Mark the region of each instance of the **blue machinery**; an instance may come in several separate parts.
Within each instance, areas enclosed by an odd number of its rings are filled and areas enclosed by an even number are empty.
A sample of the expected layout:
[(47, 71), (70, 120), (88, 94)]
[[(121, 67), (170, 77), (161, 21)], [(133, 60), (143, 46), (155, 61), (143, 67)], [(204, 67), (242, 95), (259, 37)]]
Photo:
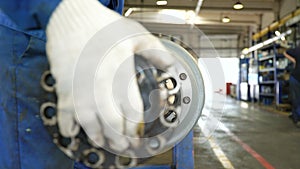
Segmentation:
[(155, 166), (146, 166), (131, 168), (132, 169), (194, 169), (194, 160), (193, 141), (193, 132), (191, 131), (182, 141), (173, 148), (173, 151), (172, 164), (161, 165)]

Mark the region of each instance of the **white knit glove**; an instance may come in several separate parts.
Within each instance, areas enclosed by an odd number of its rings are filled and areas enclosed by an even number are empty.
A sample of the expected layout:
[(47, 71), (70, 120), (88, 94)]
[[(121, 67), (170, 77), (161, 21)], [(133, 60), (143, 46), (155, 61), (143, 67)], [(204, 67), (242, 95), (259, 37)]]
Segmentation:
[[(104, 138), (108, 138), (110, 148), (117, 151), (125, 151), (130, 145), (138, 147), (138, 139), (129, 140), (129, 137), (138, 137), (137, 132), (139, 129), (139, 123), (143, 123), (143, 104), (135, 76), (135, 71), (133, 55), (138, 52), (151, 63), (159, 68), (164, 69), (170, 66), (173, 62), (172, 58), (157, 38), (153, 36), (139, 24), (133, 21), (129, 20), (110, 10), (105, 7), (96, 0), (63, 0), (54, 12), (50, 19), (47, 29), (47, 42), (46, 49), (51, 68), (51, 72), (56, 81), (55, 87), (58, 98), (58, 119), (59, 129), (62, 135), (66, 137), (71, 137), (77, 134), (81, 125), (91, 140), (99, 146), (103, 146), (104, 142)], [(94, 66), (96, 60), (97, 72), (90, 72), (89, 68)], [(140, 36), (129, 37), (130, 33), (138, 33)], [(85, 89), (89, 86), (93, 86), (93, 89)], [(91, 82), (88, 77), (93, 77)], [(75, 84), (79, 80), (80, 84)], [(87, 92), (92, 90), (94, 93)], [(96, 106), (92, 103), (96, 102)], [(81, 88), (76, 88), (81, 85)]]

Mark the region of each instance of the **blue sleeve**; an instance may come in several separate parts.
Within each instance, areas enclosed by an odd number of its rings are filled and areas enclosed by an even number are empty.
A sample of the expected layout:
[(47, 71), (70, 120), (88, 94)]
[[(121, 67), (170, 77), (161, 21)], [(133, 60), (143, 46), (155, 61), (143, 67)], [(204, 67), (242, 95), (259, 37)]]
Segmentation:
[[(20, 29), (25, 30), (45, 29), (47, 25), (49, 19), (52, 13), (61, 0), (11, 0), (5, 1), (7, 0), (3, 0), (1, 1), (0, 2), (0, 9), (10, 17), (16, 24)], [(123, 9), (124, 1), (125, 0), (100, 0), (101, 3), (111, 9), (121, 14)]]
[(124, 5), (124, 0), (111, 0), (110, 5), (111, 6), (107, 6), (111, 9), (112, 9), (120, 14), (122, 14)]

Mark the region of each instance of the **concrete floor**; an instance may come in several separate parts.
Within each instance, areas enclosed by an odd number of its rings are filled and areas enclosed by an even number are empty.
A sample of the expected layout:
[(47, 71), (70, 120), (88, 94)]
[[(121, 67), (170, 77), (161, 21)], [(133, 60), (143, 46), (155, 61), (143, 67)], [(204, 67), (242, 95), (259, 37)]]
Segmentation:
[(257, 104), (253, 104), (245, 102), (240, 102), (231, 98), (227, 98), (224, 102), (224, 110), (216, 108), (210, 109), (210, 115), (204, 114), (201, 118), (206, 124), (201, 126), (201, 119), (199, 122), (200, 128), (195, 130), (194, 146), (195, 162), (195, 169), (275, 169), (300, 169), (300, 128), (295, 127), (292, 122), (288, 119), (287, 114), (277, 113), (260, 108)]

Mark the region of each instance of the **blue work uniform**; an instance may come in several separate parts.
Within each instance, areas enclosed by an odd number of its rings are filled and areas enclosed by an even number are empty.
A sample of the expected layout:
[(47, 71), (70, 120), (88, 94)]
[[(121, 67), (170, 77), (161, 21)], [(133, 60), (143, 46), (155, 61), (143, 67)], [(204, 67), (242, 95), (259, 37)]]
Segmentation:
[(290, 82), (290, 94), (292, 106), (292, 116), (295, 123), (299, 122), (300, 120), (300, 46), (295, 47), (297, 48), (293, 48), (286, 51), (287, 55), (288, 54), (295, 59), (296, 63), (295, 67), (291, 74), (289, 82)]
[[(75, 163), (56, 147), (43, 124), (39, 114), (39, 110), (42, 103), (55, 100), (54, 94), (48, 93), (43, 90), (40, 85), (40, 79), (44, 71), (48, 70), (49, 66), (45, 51), (45, 41), (46, 43), (45, 29), (52, 12), (61, 0), (2, 0), (0, 3), (0, 105), (0, 169), (70, 169), (75, 168), (79, 169), (86, 168), (81, 164)], [(101, 0), (101, 3), (112, 9), (121, 13), (123, 6), (123, 0)]]

